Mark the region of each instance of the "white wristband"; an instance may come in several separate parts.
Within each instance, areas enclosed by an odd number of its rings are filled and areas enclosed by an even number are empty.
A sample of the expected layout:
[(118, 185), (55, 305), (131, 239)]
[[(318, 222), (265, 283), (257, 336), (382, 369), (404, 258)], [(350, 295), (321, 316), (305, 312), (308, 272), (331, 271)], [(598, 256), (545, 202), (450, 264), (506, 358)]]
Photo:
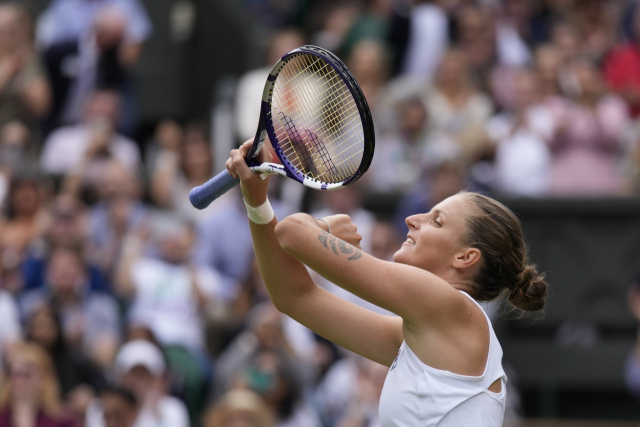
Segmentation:
[(267, 224), (271, 222), (275, 216), (274, 212), (272, 208), (268, 199), (261, 206), (257, 207), (252, 207), (243, 199), (247, 210), (248, 218), (253, 222), (257, 224)]

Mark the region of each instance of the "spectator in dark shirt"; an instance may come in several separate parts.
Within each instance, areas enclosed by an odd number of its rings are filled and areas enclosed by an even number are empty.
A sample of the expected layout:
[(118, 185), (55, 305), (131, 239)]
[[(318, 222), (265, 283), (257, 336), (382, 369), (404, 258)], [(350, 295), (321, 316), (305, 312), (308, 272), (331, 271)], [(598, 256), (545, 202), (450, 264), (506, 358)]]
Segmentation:
[(98, 367), (91, 363), (81, 350), (77, 348), (71, 348), (63, 337), (60, 319), (55, 310), (52, 306), (45, 305), (35, 310), (27, 322), (27, 339), (42, 346), (51, 356), (56, 371), (62, 397), (70, 410), (78, 415), (82, 416), (86, 407), (97, 390), (103, 386), (104, 379)]

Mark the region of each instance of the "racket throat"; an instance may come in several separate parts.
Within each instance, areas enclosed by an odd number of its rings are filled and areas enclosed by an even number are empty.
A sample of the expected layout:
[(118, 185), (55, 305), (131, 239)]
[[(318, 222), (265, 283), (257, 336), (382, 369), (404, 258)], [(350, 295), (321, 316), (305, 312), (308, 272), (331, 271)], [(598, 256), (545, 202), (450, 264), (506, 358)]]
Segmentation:
[(264, 179), (269, 175), (274, 174), (285, 176), (287, 176), (287, 174), (284, 166), (279, 164), (266, 162), (256, 166), (251, 166), (250, 169), (255, 173), (261, 175), (261, 178)]

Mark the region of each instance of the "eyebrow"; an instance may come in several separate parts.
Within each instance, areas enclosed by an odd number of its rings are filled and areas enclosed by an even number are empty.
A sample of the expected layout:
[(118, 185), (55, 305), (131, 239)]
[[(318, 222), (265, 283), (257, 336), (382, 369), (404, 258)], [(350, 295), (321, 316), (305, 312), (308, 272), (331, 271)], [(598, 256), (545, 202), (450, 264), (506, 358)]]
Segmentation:
[(438, 209), (434, 209), (431, 211), (434, 215), (439, 216), (446, 216), (443, 212)]

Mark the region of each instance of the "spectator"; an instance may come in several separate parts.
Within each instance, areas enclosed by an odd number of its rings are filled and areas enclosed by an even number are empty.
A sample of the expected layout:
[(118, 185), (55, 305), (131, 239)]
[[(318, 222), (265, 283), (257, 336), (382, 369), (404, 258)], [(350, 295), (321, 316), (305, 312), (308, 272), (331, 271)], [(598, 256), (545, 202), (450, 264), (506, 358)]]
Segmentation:
[[(137, 427), (155, 427), (159, 426), (186, 427), (190, 425), (187, 411), (183, 402), (176, 398), (166, 394), (166, 364), (161, 351), (152, 343), (142, 340), (133, 340), (124, 344), (120, 349), (114, 363), (116, 384), (130, 390), (134, 395), (138, 403), (138, 411), (136, 419), (133, 425)], [(102, 402), (93, 401), (88, 410), (85, 420), (85, 427), (107, 427), (105, 420), (105, 410), (113, 409), (102, 405), (112, 403), (102, 400)]]
[(196, 223), (212, 213), (214, 209), (198, 210), (193, 208), (188, 197), (191, 189), (204, 183), (212, 177), (213, 158), (206, 124), (194, 122), (187, 125), (183, 143), (178, 135), (168, 138), (176, 140), (173, 144), (174, 146), (161, 149), (156, 158), (155, 166), (152, 174), (151, 191), (152, 198), (155, 204), (164, 208), (173, 209), (182, 216)]
[(581, 49), (582, 53), (587, 55), (591, 58), (599, 61), (613, 46), (615, 42), (616, 34), (615, 24), (617, 19), (615, 15), (616, 7), (611, 5), (614, 3), (601, 0), (584, 0), (576, 3), (576, 8), (572, 15), (576, 17), (576, 26), (579, 31), (581, 39)]
[(71, 348), (63, 337), (61, 321), (53, 306), (44, 305), (33, 311), (27, 322), (26, 339), (37, 344), (47, 351), (53, 362), (61, 395), (69, 410), (81, 419), (87, 406), (97, 390), (104, 385), (104, 379), (98, 367), (89, 361), (80, 348)]
[(0, 290), (0, 366), (3, 366), (4, 359), (3, 358), (5, 352), (9, 346), (19, 341), (20, 341), (22, 334), (20, 322), (19, 309), (12, 296), (4, 290)]
[(347, 64), (357, 82), (361, 88), (366, 100), (374, 115), (375, 115), (380, 94), (387, 80), (389, 72), (389, 55), (384, 46), (380, 41), (372, 39), (364, 39), (353, 45)]
[(438, 70), (434, 87), (426, 93), (426, 103), (430, 121), (435, 132), (442, 133), (455, 139), (461, 148), (465, 158), (472, 158), (486, 139), (484, 128), (486, 121), (490, 118), (493, 108), (491, 100), (485, 95), (475, 90), (472, 83), (469, 68), (465, 58), (459, 50), (450, 50), (445, 55)]
[(547, 145), (553, 136), (554, 126), (552, 111), (537, 102), (537, 96), (539, 92), (537, 75), (530, 71), (520, 70), (516, 76), (515, 89), (515, 110), (501, 113), (490, 120), (487, 126), (488, 137), (495, 143), (495, 189), (499, 192), (513, 196), (520, 196), (539, 197), (548, 194), (551, 156)]
[(82, 348), (91, 359), (100, 366), (105, 367), (111, 363), (120, 339), (120, 330), (118, 308), (114, 299), (110, 296), (92, 291), (88, 288), (87, 277), (87, 268), (80, 249), (71, 247), (57, 247), (52, 249), (47, 264), (46, 273), (47, 287), (25, 293), (20, 302), (24, 319), (30, 318), (38, 308), (51, 303), (61, 315), (62, 334), (70, 344)]
[(132, 392), (125, 388), (117, 386), (110, 386), (102, 389), (100, 395), (100, 403), (103, 409), (104, 423), (104, 427), (135, 427), (136, 419), (138, 415), (138, 400)]
[(18, 276), (29, 246), (43, 236), (48, 226), (50, 218), (43, 206), (43, 197), (40, 180), (35, 176), (24, 173), (13, 177), (9, 191), (7, 209), (8, 215), (0, 221), (0, 271), (3, 277), (2, 288), (16, 294), (23, 289), (23, 278)]
[(204, 336), (205, 314), (208, 307), (216, 303), (223, 303), (235, 297), (236, 288), (224, 288), (222, 279), (215, 270), (205, 266), (195, 266), (189, 263), (194, 239), (194, 230), (188, 223), (174, 216), (156, 215), (153, 221), (153, 243), (158, 249), (158, 258), (144, 257), (139, 251), (141, 241), (135, 242), (136, 237), (128, 236), (120, 263), (118, 275), (117, 290), (118, 294), (131, 303), (129, 316), (134, 322), (148, 325), (159, 342), (163, 345), (180, 345), (196, 353), (199, 359), (205, 358), (205, 347)]
[(364, 8), (347, 33), (343, 44), (340, 50), (345, 57), (350, 57), (354, 46), (363, 40), (372, 39), (382, 43), (386, 40), (388, 29), (388, 22), (392, 12), (393, 2), (388, 0), (370, 0), (364, 3)]
[(410, 14), (409, 35), (402, 70), (402, 74), (430, 83), (435, 75), (439, 63), (447, 47), (449, 28), (447, 15), (437, 1), (422, 1), (413, 5)]
[(79, 425), (63, 413), (55, 371), (51, 360), (44, 350), (35, 344), (22, 343), (15, 346), (8, 357), (8, 369), (9, 381), (3, 385), (0, 391), (0, 425), (8, 427), (21, 427), (25, 426), (42, 427), (75, 427)]
[(244, 141), (250, 138), (254, 137), (257, 129), (260, 112), (260, 102), (266, 79), (272, 67), (282, 56), (290, 51), (303, 45), (304, 43), (304, 37), (298, 30), (281, 30), (274, 32), (270, 39), (267, 49), (264, 67), (249, 72), (241, 76), (238, 82), (236, 93), (235, 106), (235, 122), (236, 133), (239, 140)]
[(352, 383), (352, 396), (346, 403), (345, 411), (335, 425), (337, 427), (374, 427), (379, 426), (378, 408), (381, 394), (388, 368), (375, 362), (364, 359), (357, 363), (357, 371), (354, 383)]
[(248, 363), (257, 355), (264, 351), (278, 351), (288, 358), (292, 368), (296, 373), (301, 381), (305, 381), (307, 385), (311, 383), (315, 374), (313, 363), (315, 352), (313, 335), (310, 331), (287, 316), (282, 315), (269, 301), (254, 307), (247, 317), (246, 329), (237, 336), (220, 355), (217, 360), (215, 379), (216, 383), (215, 395), (219, 395), (231, 387), (235, 374), (240, 368)]
[(294, 363), (280, 352), (272, 350), (266, 350), (258, 353), (246, 364), (236, 371), (231, 381), (231, 390), (239, 388), (252, 390), (262, 396), (267, 404), (276, 415), (277, 419), (276, 427), (320, 427), (321, 423), (317, 413), (304, 400), (300, 379), (300, 375), (296, 372)]
[(554, 113), (558, 124), (555, 136), (550, 143), (553, 156), (551, 178), (551, 192), (556, 195), (612, 196), (620, 194), (621, 185), (616, 166), (616, 156), (620, 148), (620, 140), (624, 129), (628, 123), (627, 109), (622, 99), (606, 92), (599, 70), (593, 62), (582, 57), (571, 62), (565, 75), (566, 87), (573, 99)]
[(88, 33), (89, 28), (100, 13), (106, 9), (117, 9), (118, 13), (127, 18), (123, 32), (124, 43), (120, 48), (119, 55), (127, 66), (134, 65), (141, 52), (143, 44), (149, 37), (152, 31), (152, 24), (143, 4), (138, 0), (96, 0), (88, 2), (83, 0), (53, 0), (41, 15), (37, 27), (37, 39), (39, 44), (45, 48), (62, 43), (79, 40)]
[(604, 66), (604, 76), (610, 88), (623, 98), (626, 102), (630, 109), (631, 116), (637, 119), (640, 115), (640, 2), (634, 1), (630, 1), (627, 5), (624, 15), (624, 30), (627, 40), (617, 45), (605, 59)]
[(0, 4), (0, 127), (13, 120), (18, 120), (28, 123), (28, 127), (33, 131), (38, 121), (44, 117), (48, 112), (51, 100), (51, 91), (45, 74), (33, 49), (33, 41), (30, 37), (28, 29), (33, 27), (31, 16), (24, 5), (16, 2)]
[(312, 38), (312, 44), (322, 47), (333, 52), (337, 52), (358, 15), (360, 11), (356, 4), (337, 3), (327, 12), (320, 27), (321, 27)]
[(180, 153), (184, 140), (184, 130), (182, 125), (176, 120), (172, 118), (164, 118), (156, 124), (152, 138), (146, 143), (144, 152), (145, 170), (145, 179), (152, 180), (155, 169), (163, 163), (161, 152), (167, 152), (174, 156)]
[(52, 133), (45, 141), (41, 158), (41, 168), (49, 174), (62, 175), (72, 173), (86, 179), (101, 174), (100, 168), (104, 163), (104, 159), (115, 158), (125, 166), (131, 174), (137, 172), (140, 162), (140, 156), (138, 148), (135, 142), (124, 136), (117, 133), (115, 129), (120, 109), (120, 97), (117, 92), (109, 90), (99, 90), (92, 93), (87, 99), (81, 123), (61, 128)]
[[(29, 251), (22, 267), (22, 273), (24, 277), (24, 290), (30, 290), (44, 287), (46, 283), (45, 274), (46, 262), (50, 249), (57, 246), (72, 247), (85, 247), (87, 238), (85, 228), (86, 214), (80, 202), (68, 195), (60, 195), (52, 203), (49, 208), (50, 222), (41, 245), (37, 245)], [(91, 290), (106, 292), (111, 292), (111, 285), (103, 273), (94, 265), (89, 264), (89, 286)]]
[(218, 402), (209, 409), (205, 415), (203, 427), (275, 427), (275, 418), (271, 410), (264, 402), (260, 396), (248, 390), (234, 390), (228, 392), (220, 398)]
[(497, 60), (500, 65), (508, 68), (515, 67), (526, 67), (531, 61), (531, 53), (526, 41), (530, 34), (530, 26), (532, 10), (532, 2), (525, 0), (505, 0), (501, 6), (502, 8), (501, 13), (496, 23), (495, 35), (496, 41), (496, 54)]
[(535, 62), (534, 66), (538, 77), (539, 87), (538, 86), (539, 100), (543, 103), (548, 103), (553, 104), (561, 101), (562, 96), (560, 84), (560, 74), (563, 64), (563, 57), (560, 51), (553, 45), (547, 44), (537, 46), (534, 54)]
[(463, 4), (452, 17), (454, 25), (454, 41), (468, 62), (471, 77), (479, 89), (488, 90), (491, 71), (495, 62), (496, 48), (494, 24), (491, 10), (485, 6), (473, 4)]
[(370, 168), (371, 172), (367, 178), (372, 186), (379, 191), (386, 191), (401, 190), (411, 185), (421, 173), (424, 157), (424, 149), (428, 119), (426, 108), (420, 99), (413, 98), (400, 103), (397, 107), (398, 124), (396, 129), (385, 134), (377, 142), (375, 155)]
[(0, 127), (0, 208), (5, 205), (9, 184), (14, 174), (31, 164), (37, 148), (32, 133), (23, 122), (17, 120), (13, 120)]
[(568, 21), (562, 20), (555, 23), (552, 28), (551, 37), (551, 42), (561, 53), (565, 62), (566, 62), (576, 59), (581, 53), (581, 43), (579, 30), (574, 24)]
[(89, 211), (86, 225), (86, 229), (89, 239), (89, 249), (88, 254), (92, 264), (100, 268), (103, 273), (110, 279), (115, 272), (116, 264), (119, 258), (123, 240), (127, 234), (134, 230), (145, 230), (144, 224), (148, 217), (148, 208), (140, 201), (141, 187), (136, 175), (132, 174), (117, 161), (113, 160), (106, 163), (102, 175), (98, 179), (96, 187), (98, 201)]
[(448, 158), (460, 155), (460, 148), (456, 141), (445, 134), (431, 130), (429, 118), (426, 107), (420, 97), (411, 97), (398, 103), (396, 108), (397, 128), (384, 133), (376, 143), (376, 152), (372, 162), (369, 175), (365, 178), (372, 187), (379, 191), (399, 191), (408, 190), (421, 176), (423, 168)]

